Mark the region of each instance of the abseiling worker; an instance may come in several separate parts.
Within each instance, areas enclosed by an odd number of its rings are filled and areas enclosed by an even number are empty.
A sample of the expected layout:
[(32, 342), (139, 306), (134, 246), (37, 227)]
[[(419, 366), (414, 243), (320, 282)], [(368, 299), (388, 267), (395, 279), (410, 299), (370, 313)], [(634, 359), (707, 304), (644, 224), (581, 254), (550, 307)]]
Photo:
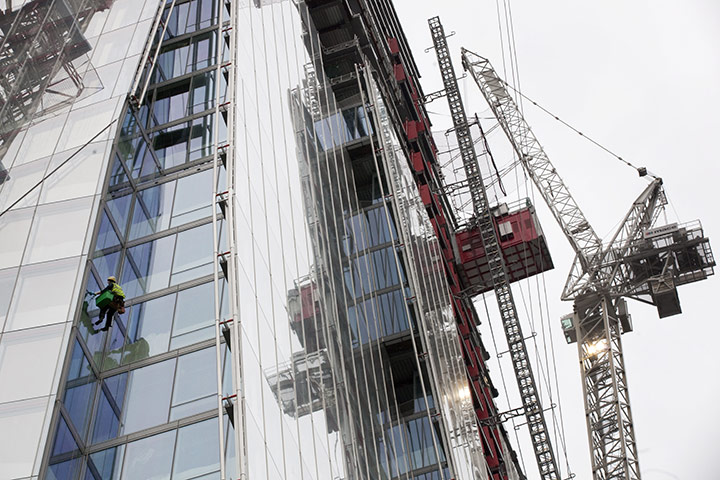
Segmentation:
[(101, 306), (98, 320), (94, 323), (97, 325), (103, 321), (103, 317), (106, 317), (105, 325), (100, 330), (107, 331), (110, 327), (114, 316), (116, 312), (124, 313), (124, 304), (125, 294), (114, 276), (111, 276), (107, 278), (108, 284), (105, 288), (96, 294), (98, 297), (104, 293), (109, 292), (113, 294), (112, 301), (108, 302)]

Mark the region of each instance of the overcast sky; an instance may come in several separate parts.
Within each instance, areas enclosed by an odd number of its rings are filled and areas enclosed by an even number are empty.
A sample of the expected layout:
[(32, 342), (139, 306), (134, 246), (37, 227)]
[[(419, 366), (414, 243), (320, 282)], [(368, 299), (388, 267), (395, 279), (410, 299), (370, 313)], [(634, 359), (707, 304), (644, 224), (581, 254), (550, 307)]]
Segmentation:
[[(714, 246), (720, 250), (720, 221), (718, 196), (720, 120), (720, 3), (716, 0), (657, 0), (592, 2), (579, 0), (515, 0), (510, 3), (513, 16), (520, 84), (524, 93), (636, 165), (644, 166), (664, 179), (669, 201), (668, 222), (700, 219)], [(720, 441), (720, 412), (716, 400), (720, 395), (717, 350), (720, 322), (713, 303), (720, 292), (720, 280), (714, 278), (678, 289), (684, 314), (659, 320), (653, 307), (630, 302), (635, 332), (622, 336), (643, 480), (720, 478), (720, 460), (716, 451)], [(647, 183), (635, 173), (527, 103), (525, 117), (598, 234), (608, 235)], [(461, 46), (488, 58), (502, 74), (502, 53), (495, 0), (394, 1), (422, 74), (421, 84), (426, 93), (442, 88), (434, 53), (422, 51), (432, 44), (426, 19), (439, 14), (446, 31), (458, 32), (449, 41), (458, 75), (462, 70), (458, 54)], [(572, 308), (558, 299), (572, 260), (572, 251), (546, 208), (538, 206), (539, 215), (557, 268), (545, 276), (549, 301), (549, 316), (559, 365), (560, 401), (565, 413), (569, 462), (578, 479), (591, 478), (576, 347), (563, 344), (558, 318)], [(460, 82), (469, 114), (490, 115), (469, 78)], [(428, 105), (436, 129), (450, 126), (445, 98)], [(520, 431), (522, 449), (531, 479), (536, 476), (525, 429)], [(510, 197), (525, 196), (522, 178), (519, 185), (512, 181)], [(498, 164), (508, 164), (510, 157), (500, 146)], [(503, 365), (511, 389), (515, 389), (511, 367)], [(497, 361), (490, 362), (496, 384), (500, 384)], [(497, 310), (493, 298), (488, 299), (489, 308)], [(492, 140), (502, 142), (499, 131)], [(494, 122), (485, 120), (486, 130)]]

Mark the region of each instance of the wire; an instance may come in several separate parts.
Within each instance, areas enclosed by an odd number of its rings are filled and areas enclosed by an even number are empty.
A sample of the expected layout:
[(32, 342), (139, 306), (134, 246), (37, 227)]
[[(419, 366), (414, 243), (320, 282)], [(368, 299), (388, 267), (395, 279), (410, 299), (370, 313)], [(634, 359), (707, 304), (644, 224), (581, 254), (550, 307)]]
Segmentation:
[(83, 145), (76, 151), (44, 177), (8, 207), (0, 214), (1, 217), (13, 208), (37, 188), (43, 184), (47, 179), (71, 160), (80, 152), (114, 124), (118, 119), (114, 119), (106, 126)]
[(562, 124), (589, 141), (604, 151), (623, 163), (639, 172), (642, 177), (646, 174), (656, 178), (654, 174), (649, 173), (644, 167), (638, 167), (625, 159), (616, 153), (574, 127), (520, 91), (504, 80), (498, 79), (510, 89), (526, 100), (530, 102), (544, 112)]

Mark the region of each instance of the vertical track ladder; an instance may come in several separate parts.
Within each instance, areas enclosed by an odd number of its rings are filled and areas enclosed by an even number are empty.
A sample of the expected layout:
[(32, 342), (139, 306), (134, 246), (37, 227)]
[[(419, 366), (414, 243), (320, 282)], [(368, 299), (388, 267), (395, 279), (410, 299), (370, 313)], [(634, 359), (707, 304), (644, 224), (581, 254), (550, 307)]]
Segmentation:
[(476, 153), (470, 132), (443, 28), (437, 16), (428, 20), (458, 143), (471, 196), (475, 220), (479, 227), (491, 274), (496, 297), (529, 430), (540, 475), (543, 480), (558, 480), (559, 476), (555, 458), (530, 361), (505, 267), (504, 260), (493, 222), (485, 189), (479, 169)]

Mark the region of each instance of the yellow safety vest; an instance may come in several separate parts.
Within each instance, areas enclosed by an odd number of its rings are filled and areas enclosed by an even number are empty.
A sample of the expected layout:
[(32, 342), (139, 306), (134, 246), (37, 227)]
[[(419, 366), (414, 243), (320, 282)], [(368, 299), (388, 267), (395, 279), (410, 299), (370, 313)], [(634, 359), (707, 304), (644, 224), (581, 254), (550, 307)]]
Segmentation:
[(118, 296), (124, 299), (125, 295), (122, 289), (119, 284), (115, 283), (113, 283), (111, 291), (114, 295)]

